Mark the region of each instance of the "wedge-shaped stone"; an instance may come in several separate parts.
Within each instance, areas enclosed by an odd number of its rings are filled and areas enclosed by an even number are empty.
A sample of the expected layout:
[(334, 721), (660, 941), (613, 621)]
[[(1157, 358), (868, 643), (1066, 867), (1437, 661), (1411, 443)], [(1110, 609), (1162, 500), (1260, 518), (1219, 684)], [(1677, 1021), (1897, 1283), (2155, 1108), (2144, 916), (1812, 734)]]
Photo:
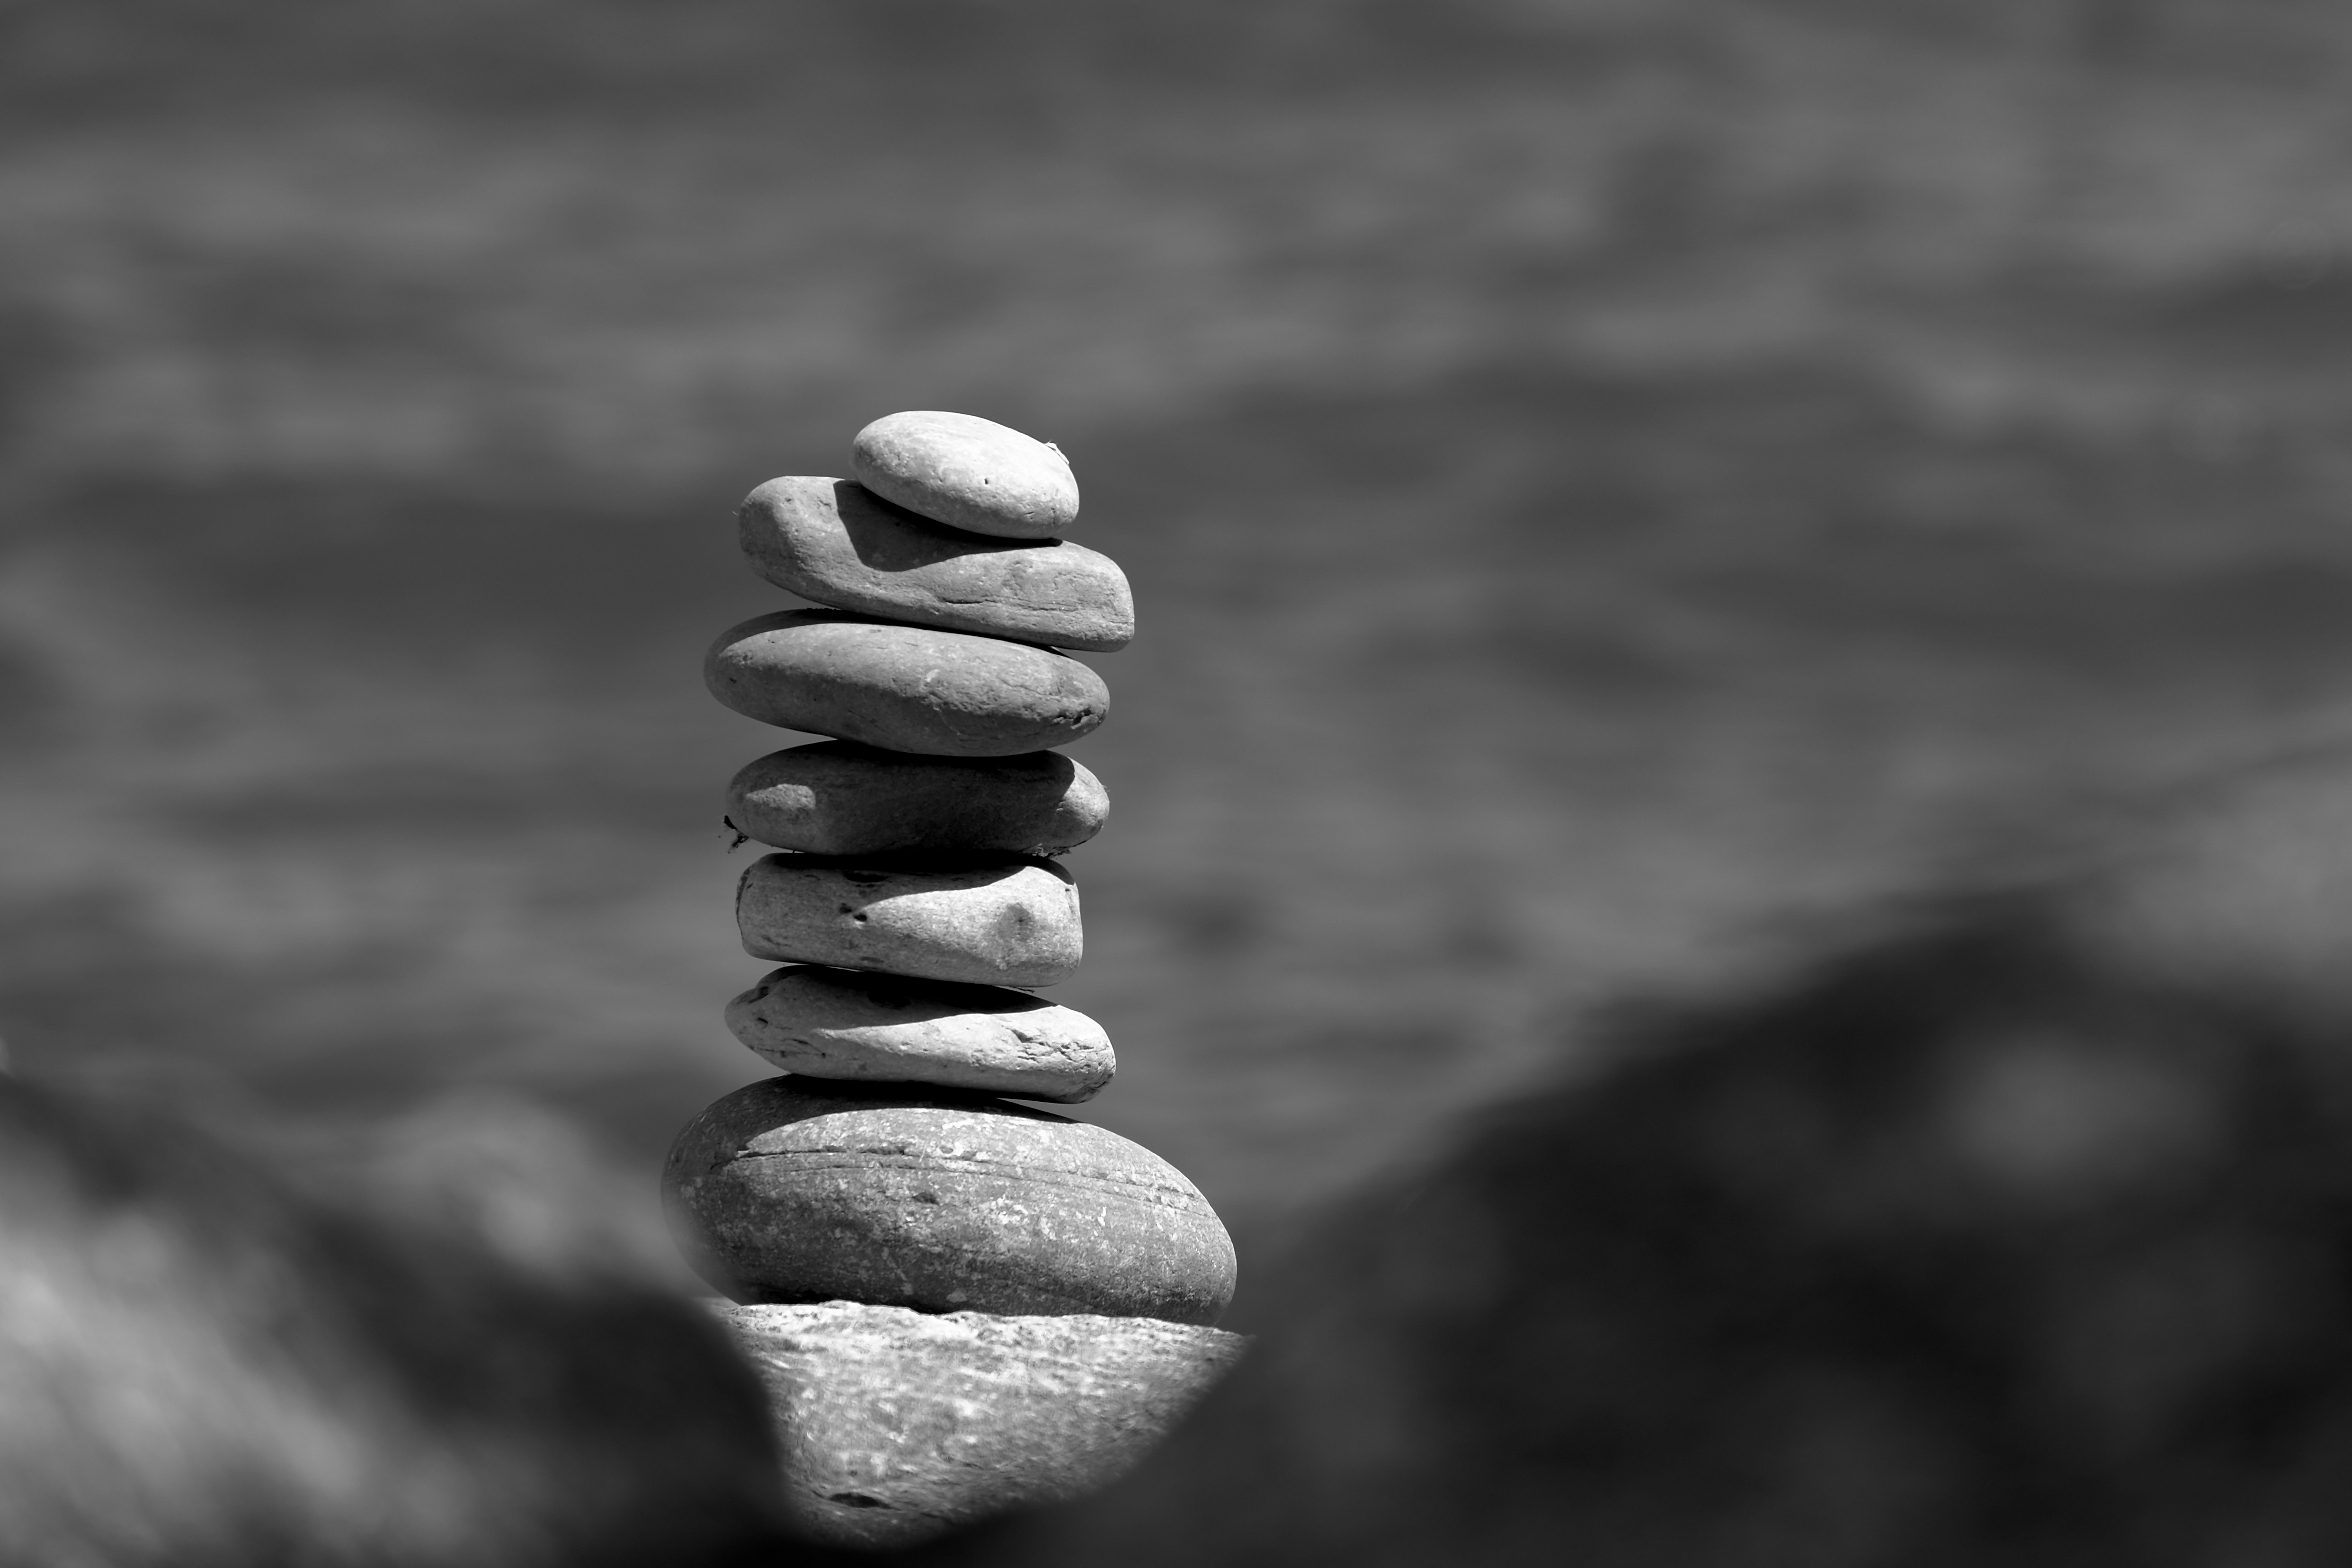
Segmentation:
[(666, 1165), (664, 1196), (673, 1232), (691, 1266), (719, 1291), (741, 1303), (852, 1300), (926, 1310), (1049, 1315), (1093, 1313), (1212, 1324), (1232, 1297), (1234, 1255), (1224, 1227), (1192, 1184), (1153, 1153), (1103, 1129), (1006, 1101), (926, 1086), (853, 1085), (788, 1075), (746, 1086), (709, 1107), (680, 1134)]
[(1076, 970), (1083, 954), (1080, 908), (1076, 885), (1055, 862), (1039, 859), (991, 860), (977, 864), (893, 866), (814, 856), (769, 855), (747, 868), (738, 889), (737, 918), (745, 949), (754, 957), (989, 985), (1039, 986), (1055, 984)]
[(738, 511), (740, 542), (755, 572), (776, 585), (821, 605), (947, 629), (1093, 651), (1110, 651), (1125, 647), (1135, 634), (1132, 598), (1125, 575), (1110, 558), (1074, 542), (993, 538), (950, 527), (894, 504), (853, 481), (815, 476), (772, 479), (751, 493)]
[(851, 742), (829, 742), (769, 753), (740, 769), (727, 789), (727, 819), (740, 833), (776, 847), (824, 855), (868, 855), (934, 850), (996, 851), (1024, 855), (1055, 855), (1090, 840), (1108, 819), (1108, 795), (1093, 773), (1060, 752), (1040, 752), (1003, 758), (950, 759), (878, 751)]
[(919, 1313), (906, 1309), (836, 1301), (813, 1305), (719, 1305), (715, 1309), (766, 1389), (782, 1457), (787, 1512), (801, 1533), (826, 1542), (867, 1549), (903, 1547), (992, 1514), (1083, 1497), (1130, 1468), (1241, 1357), (1249, 1341), (1217, 1329), (1138, 1318)]
[(1078, 489), (1068, 462), (1057, 448), (1003, 426), (973, 416), (937, 411), (908, 411), (885, 416), (866, 426), (853, 440), (852, 470), (855, 479), (877, 494), (925, 517), (974, 532), (1017, 539), (1055, 538), (1066, 532), (1078, 515)]
[(839, 1080), (916, 1081), (1070, 1104), (1090, 1099), (1111, 1079), (1117, 1066), (1112, 1044), (1100, 1026), (1085, 1015), (1013, 989), (921, 980), (812, 965), (777, 969), (728, 1004), (725, 1019), (739, 1040), (763, 1058), (791, 1072)]
[(743, 623), (722, 634), (705, 659), (706, 684), (722, 704), (763, 722), (904, 752), (954, 756), (1003, 756), (1046, 749), (1089, 733), (1108, 716), (1108, 691), (1097, 673), (1071, 658), (1022, 643), (883, 622), (832, 609), (775, 613)]

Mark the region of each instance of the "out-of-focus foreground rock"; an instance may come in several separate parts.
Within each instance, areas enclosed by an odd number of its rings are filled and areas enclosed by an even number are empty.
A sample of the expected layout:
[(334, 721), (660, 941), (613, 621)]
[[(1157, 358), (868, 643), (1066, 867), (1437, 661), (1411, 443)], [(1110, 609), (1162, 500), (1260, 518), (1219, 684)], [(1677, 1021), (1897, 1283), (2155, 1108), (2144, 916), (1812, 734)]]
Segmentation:
[(958, 1544), (958, 1561), (992, 1563), (1707, 1564), (2339, 1564), (2352, 1549), (2352, 762), (2338, 754), (2290, 764), (2137, 826), (2137, 846), (2049, 887), (1976, 889), (1890, 915), (1807, 972), (1751, 994), (1621, 1014), (1607, 1066), (1484, 1116), (1438, 1161), (1341, 1208), (1271, 1283), (1259, 1347), (1167, 1449), (1096, 1501)]
[(551, 1245), (474, 1235), (418, 1196), (398, 1218), (379, 1205), (390, 1184), (321, 1165), (335, 1198), (323, 1199), (164, 1118), (60, 1095), (0, 1076), (0, 1563), (13, 1568), (257, 1568), (292, 1563), (400, 1568), (562, 1568), (704, 1562), (776, 1540), (774, 1452), (759, 1390), (714, 1324), (682, 1297)]

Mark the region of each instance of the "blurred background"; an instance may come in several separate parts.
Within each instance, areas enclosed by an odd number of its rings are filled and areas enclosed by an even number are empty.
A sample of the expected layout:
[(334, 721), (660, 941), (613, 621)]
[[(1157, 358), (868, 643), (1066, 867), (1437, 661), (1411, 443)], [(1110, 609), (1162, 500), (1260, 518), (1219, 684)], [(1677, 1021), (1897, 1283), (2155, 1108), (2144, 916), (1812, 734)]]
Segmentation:
[(1128, 569), (1142, 630), (1103, 670), (1114, 716), (1075, 751), (1113, 793), (1111, 827), (1069, 858), (1087, 905), (1087, 966), (1054, 994), (1110, 1029), (1121, 1075), (1082, 1115), (1146, 1142), (1192, 1174), (1234, 1226), (1244, 1260), (1290, 1218), (1553, 1068), (1578, 1010), (1623, 992), (1717, 984), (1869, 898), (2059, 840), (2110, 801), (2336, 727), (2351, 689), (2352, 13), (2312, 0), (0, 0), (0, 1029), (19, 1068), (335, 1141), (437, 1138), (455, 1120), (660, 1248), (653, 1185), (668, 1139), (701, 1104), (767, 1070), (726, 1034), (719, 1007), (765, 969), (736, 942), (719, 792), (742, 761), (795, 739), (729, 714), (701, 691), (699, 653), (719, 629), (780, 602), (736, 557), (731, 507), (772, 474), (843, 472), (851, 434), (895, 408), (957, 408), (1059, 442), (1085, 490), (1081, 539)]

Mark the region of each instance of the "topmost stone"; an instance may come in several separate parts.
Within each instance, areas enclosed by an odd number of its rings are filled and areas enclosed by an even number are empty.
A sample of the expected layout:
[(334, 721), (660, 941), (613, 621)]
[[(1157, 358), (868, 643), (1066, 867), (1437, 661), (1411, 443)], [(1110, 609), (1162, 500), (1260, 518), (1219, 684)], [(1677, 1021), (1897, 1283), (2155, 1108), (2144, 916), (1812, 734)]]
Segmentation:
[(1075, 521), (1079, 503), (1076, 477), (1058, 449), (1003, 426), (972, 416), (939, 411), (909, 411), (883, 416), (860, 430), (853, 444), (851, 462), (855, 478), (866, 488), (903, 508), (952, 527), (992, 536), (1023, 539), (1058, 538)]

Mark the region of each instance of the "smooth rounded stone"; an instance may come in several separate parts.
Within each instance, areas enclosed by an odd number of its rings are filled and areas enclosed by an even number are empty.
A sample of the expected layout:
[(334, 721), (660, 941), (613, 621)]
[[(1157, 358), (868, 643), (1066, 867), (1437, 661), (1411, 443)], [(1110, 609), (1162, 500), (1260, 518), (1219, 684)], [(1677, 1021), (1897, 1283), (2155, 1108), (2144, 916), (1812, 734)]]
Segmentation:
[(738, 510), (739, 540), (752, 566), (766, 581), (820, 605), (949, 629), (1091, 651), (1112, 651), (1125, 647), (1134, 636), (1133, 599), (1125, 575), (1110, 558), (1074, 542), (992, 538), (949, 527), (896, 505), (853, 481), (818, 477), (785, 477), (770, 480), (751, 492)]
[(727, 822), (740, 833), (779, 848), (824, 855), (875, 855), (931, 850), (971, 850), (1047, 856), (1061, 854), (1094, 837), (1108, 818), (1108, 795), (1093, 773), (1059, 752), (1042, 752), (1001, 758), (941, 758), (878, 751), (852, 742), (826, 742), (769, 753), (740, 769), (727, 788)]
[(726, 1022), (740, 1043), (786, 1071), (831, 1079), (916, 1081), (1067, 1104), (1089, 1100), (1110, 1079), (1117, 1067), (1112, 1045), (1101, 1026), (1085, 1015), (1018, 991), (805, 965), (776, 969), (728, 1004)]
[(974, 532), (1016, 539), (1050, 539), (1065, 533), (1078, 513), (1078, 489), (1069, 464), (1057, 448), (1003, 426), (972, 416), (940, 411), (910, 411), (889, 415), (865, 426), (853, 440), (851, 466), (854, 478), (875, 493), (922, 516)]
[(818, 856), (767, 855), (747, 868), (738, 888), (737, 916), (743, 946), (753, 957), (987, 985), (1039, 986), (1054, 984), (1075, 972), (1083, 955), (1078, 889), (1065, 869), (1048, 859), (992, 860), (979, 864), (888, 865)]
[(833, 609), (781, 612), (749, 620), (723, 633), (706, 657), (705, 681), (714, 696), (735, 711), (767, 723), (858, 742), (887, 750), (950, 756), (1006, 756), (1049, 748), (1085, 736), (1107, 718), (1108, 693), (1100, 677), (1076, 658), (1023, 643), (885, 622)]
[(672, 1231), (691, 1267), (722, 1294), (740, 1302), (855, 1300), (928, 1310), (1051, 1315), (1087, 1313), (1212, 1324), (1232, 1298), (1234, 1254), (1223, 1225), (1194, 1186), (1160, 1157), (1107, 1130), (1003, 1100), (925, 1085), (847, 1084), (793, 1075), (750, 1084), (709, 1106), (680, 1133), (665, 1166), (664, 1196)]
[(901, 1308), (838, 1301), (804, 1305), (713, 1305), (766, 1389), (782, 1460), (786, 1512), (803, 1535), (827, 1543), (865, 1548), (903, 1547), (1000, 1512), (1076, 1499), (1102, 1488), (1131, 1468), (1243, 1357), (1248, 1339), (1209, 1327), (1098, 1315), (1009, 1316), (967, 1311), (935, 1316)]

